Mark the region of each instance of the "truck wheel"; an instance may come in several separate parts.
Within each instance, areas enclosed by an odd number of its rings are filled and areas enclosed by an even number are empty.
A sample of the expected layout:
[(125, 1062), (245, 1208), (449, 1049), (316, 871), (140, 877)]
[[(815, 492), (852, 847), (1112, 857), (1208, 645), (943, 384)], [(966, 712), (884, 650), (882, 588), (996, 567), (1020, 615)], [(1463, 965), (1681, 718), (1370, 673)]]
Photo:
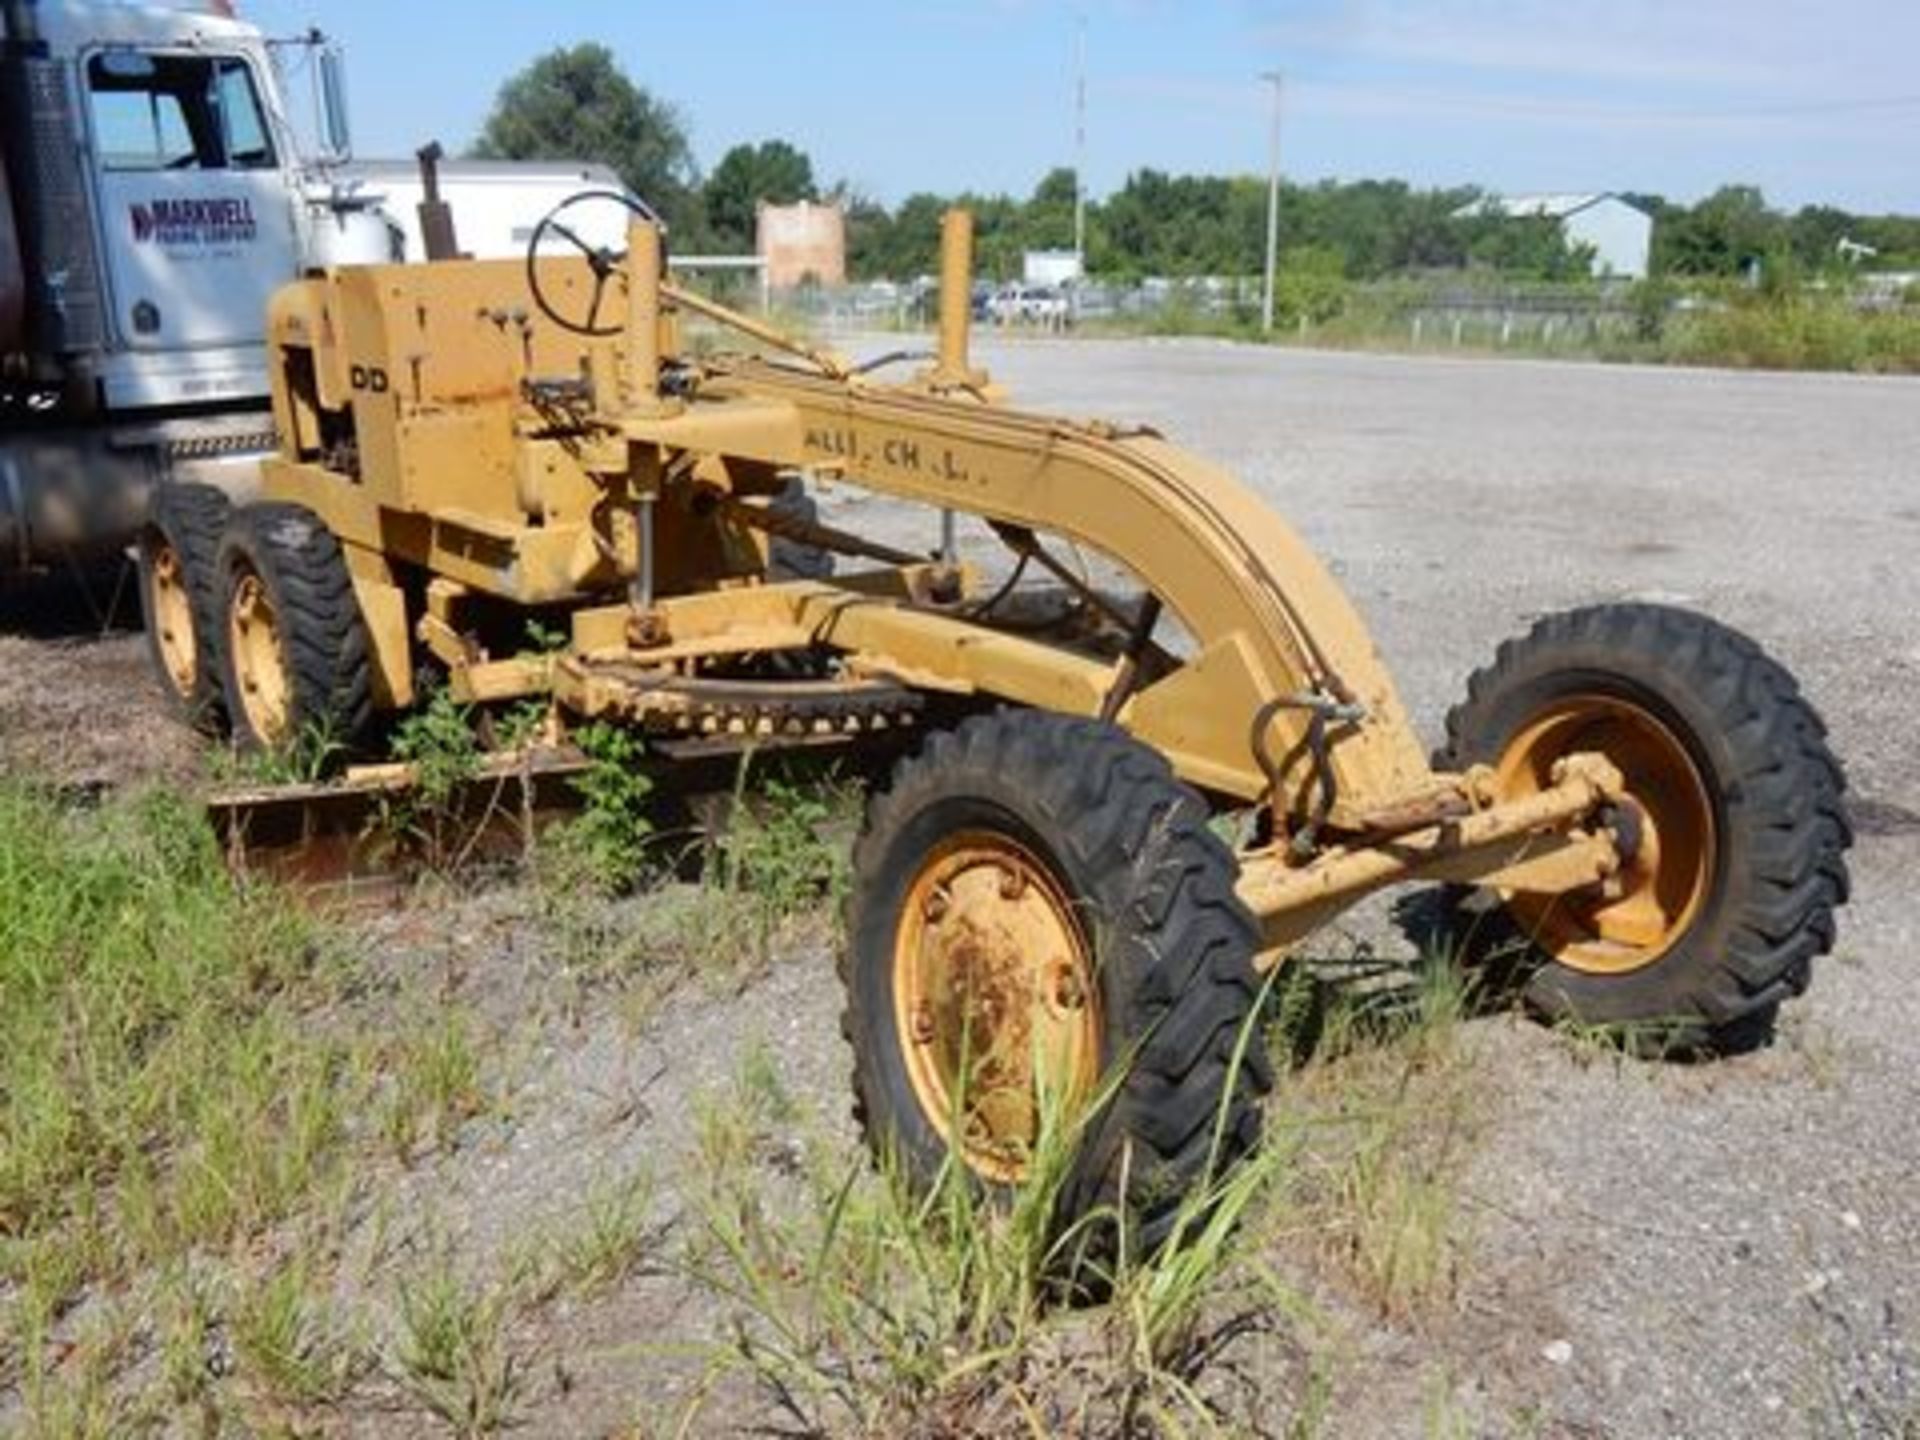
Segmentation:
[(1558, 896), (1512, 895), (1505, 912), (1537, 954), (1523, 997), (1540, 1014), (1631, 1031), (1665, 1048), (1733, 1047), (1766, 1033), (1782, 999), (1805, 990), (1814, 958), (1830, 949), (1849, 884), (1844, 854), (1851, 842), (1841, 766), (1826, 745), (1824, 725), (1789, 673), (1746, 637), (1699, 614), (1643, 603), (1593, 607), (1545, 618), (1470, 679), (1467, 700), (1448, 715), (1444, 768), (1490, 763), (1507, 799), (1547, 787), (1554, 760), (1574, 751), (1601, 751), (1623, 772), (1628, 794), (1622, 828), (1633, 848), (1616, 885)]
[(156, 675), (177, 712), (196, 730), (215, 736), (225, 729), (219, 646), (217, 559), (219, 544), (232, 507), (226, 494), (213, 486), (197, 484), (165, 484), (155, 491), (148, 522), (138, 541), (139, 581), (149, 652)]
[(372, 719), (370, 647), (338, 539), (314, 513), (294, 504), (270, 502), (245, 507), (234, 513), (220, 548), (218, 571), (221, 582), (225, 692), (237, 744), (248, 750), (306, 754), (314, 764), (331, 755), (349, 753), (366, 738)]
[(1054, 1215), (1062, 1227), (1102, 1206), (1130, 1211), (1129, 1238), (1149, 1250), (1167, 1239), (1184, 1199), (1253, 1145), (1272, 1071), (1260, 1037), (1250, 1031), (1262, 985), (1252, 966), (1258, 930), (1235, 894), (1236, 860), (1209, 828), (1202, 801), (1173, 777), (1164, 759), (1110, 725), (1033, 710), (973, 717), (900, 764), (889, 788), (872, 800), (855, 852), (841, 973), (848, 997), (842, 1028), (853, 1049), (856, 1112), (875, 1151), (893, 1156), (922, 1190), (936, 1185), (955, 1138), (970, 1174), (992, 1191), (1025, 1181), (1046, 1095), (1085, 1119)]

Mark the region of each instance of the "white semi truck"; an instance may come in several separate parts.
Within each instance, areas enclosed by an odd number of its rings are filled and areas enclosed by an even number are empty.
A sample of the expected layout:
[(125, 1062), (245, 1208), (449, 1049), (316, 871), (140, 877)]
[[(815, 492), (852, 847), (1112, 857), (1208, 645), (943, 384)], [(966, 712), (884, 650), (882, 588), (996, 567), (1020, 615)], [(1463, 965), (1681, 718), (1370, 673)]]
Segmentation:
[[(137, 533), (157, 486), (194, 479), (243, 493), (272, 441), (263, 335), (271, 292), (305, 271), (335, 263), (426, 258), (418, 207), (425, 184), (413, 162), (352, 162), (340, 54), (316, 32), (290, 40), (269, 39), (222, 2), (181, 8), (84, 0), (0, 0), (0, 576), (113, 554)], [(440, 170), (440, 197), (451, 209), (466, 254), (521, 254), (539, 216), (581, 187), (618, 187), (610, 171), (592, 165), (459, 163)], [(309, 61), (318, 141), (298, 140), (279, 59), (297, 49)]]

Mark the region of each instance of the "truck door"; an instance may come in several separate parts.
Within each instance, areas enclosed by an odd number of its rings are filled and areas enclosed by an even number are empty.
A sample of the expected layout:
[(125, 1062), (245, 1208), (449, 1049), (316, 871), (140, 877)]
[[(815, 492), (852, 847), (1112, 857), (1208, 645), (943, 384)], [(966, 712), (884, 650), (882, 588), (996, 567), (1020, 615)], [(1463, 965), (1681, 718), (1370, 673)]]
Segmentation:
[(135, 350), (177, 350), (261, 342), (269, 295), (295, 275), (294, 208), (251, 64), (242, 56), (107, 49), (91, 53), (85, 63), (98, 199), (118, 343)]

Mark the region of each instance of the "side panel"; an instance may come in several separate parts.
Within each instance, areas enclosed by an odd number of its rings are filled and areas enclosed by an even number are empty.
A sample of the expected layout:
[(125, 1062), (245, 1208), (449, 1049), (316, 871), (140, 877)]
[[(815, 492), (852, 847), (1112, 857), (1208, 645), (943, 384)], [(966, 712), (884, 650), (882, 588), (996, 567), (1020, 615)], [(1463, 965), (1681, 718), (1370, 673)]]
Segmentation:
[(19, 87), (3, 117), (10, 132), (17, 123), (26, 145), (8, 152), (20, 205), (17, 217), (19, 240), (26, 272), (33, 278), (26, 304), (33, 348), (52, 354), (95, 352), (105, 346), (106, 332), (101, 286), (93, 245), (94, 232), (83, 168), (75, 163), (79, 138), (65, 66), (51, 60), (23, 58), (11, 63), (6, 79)]
[(0, 437), (0, 575), (67, 558), (84, 560), (105, 556), (127, 543), (145, 517), (148, 493), (158, 477), (161, 455), (152, 447), (115, 448), (100, 429), (28, 431)]
[(24, 349), (25, 274), (19, 248), (5, 157), (0, 152), (0, 356)]

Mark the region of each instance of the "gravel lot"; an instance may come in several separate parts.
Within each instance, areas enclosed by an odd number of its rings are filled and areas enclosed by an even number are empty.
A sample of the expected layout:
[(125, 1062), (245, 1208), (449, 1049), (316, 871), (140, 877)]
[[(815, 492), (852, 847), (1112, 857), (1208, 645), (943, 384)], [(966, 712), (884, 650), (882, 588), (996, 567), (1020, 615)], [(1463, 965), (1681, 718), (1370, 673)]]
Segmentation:
[(1333, 563), (1374, 631), (1416, 722), (1431, 741), (1468, 671), (1543, 611), (1628, 596), (1693, 605), (1751, 633), (1793, 669), (1828, 721), (1851, 782), (1860, 837), (1852, 858), (1856, 885), (1837, 946), (1769, 1052), (1694, 1069), (1581, 1064), (1550, 1038), (1517, 1026), (1488, 1046), (1503, 1107), (1468, 1187), (1482, 1218), (1453, 1336), (1393, 1337), (1338, 1429), (1419, 1429), (1414, 1363), (1430, 1345), (1454, 1356), (1453, 1382), (1488, 1421), (1530, 1410), (1577, 1434), (1722, 1436), (1788, 1432), (1913, 1434), (1920, 1418), (1920, 1016), (1912, 966), (1920, 929), (1920, 752), (1912, 724), (1920, 689), (1920, 385), (1908, 380), (1271, 351), (1203, 342), (1034, 344), (987, 347), (987, 364), (1026, 404), (1154, 423), (1255, 485)]
[[(1475, 1239), (1452, 1306), (1413, 1323), (1345, 1315), (1330, 1430), (1340, 1435), (1421, 1434), (1439, 1406), (1477, 1432), (1594, 1435), (1906, 1434), (1920, 1428), (1920, 1008), (1909, 973), (1920, 908), (1905, 882), (1920, 862), (1920, 758), (1910, 719), (1920, 699), (1920, 584), (1912, 558), (1920, 537), (1920, 382), (1255, 350), (1210, 342), (986, 341), (978, 354), (1023, 405), (1149, 423), (1239, 473), (1296, 524), (1350, 586), (1429, 740), (1469, 670), (1544, 610), (1630, 596), (1696, 605), (1751, 633), (1793, 668), (1830, 723), (1856, 797), (1855, 894), (1838, 945), (1768, 1051), (1706, 1066), (1666, 1067), (1614, 1061), (1512, 1019), (1480, 1020), (1496, 1103), (1466, 1185)], [(587, 1069), (663, 1079), (639, 1119), (613, 1139), (578, 1089), (581, 1060), (609, 1036), (588, 1035), (529, 1082), (519, 1139), (442, 1177), (477, 1208), (526, 1188), (501, 1173), (503, 1158), (536, 1156), (546, 1194), (591, 1123), (596, 1165), (661, 1148), (684, 1096), (730, 1071), (723, 1036), (757, 1034), (795, 1058), (797, 1080), (832, 1109), (842, 1073), (829, 959), (815, 946), (744, 996), (662, 1017), (672, 1028)], [(133, 677), (140, 641), (0, 637), (0, 755), (78, 781), (109, 777), (124, 746), (177, 774), (184, 762)], [(75, 685), (104, 703), (113, 742), (75, 745)], [(1369, 911), (1353, 933), (1386, 949), (1407, 943)], [(472, 1219), (479, 1234), (515, 1223), (498, 1213)], [(675, 1325), (638, 1296), (634, 1317)]]
[(1303, 532), (1349, 585), (1429, 741), (1469, 670), (1543, 611), (1628, 596), (1695, 605), (1761, 639), (1803, 679), (1850, 774), (1860, 835), (1839, 946), (1769, 1052), (1695, 1069), (1582, 1064), (1549, 1038), (1515, 1025), (1488, 1047), (1503, 1108), (1469, 1186), (1482, 1219), (1456, 1335), (1382, 1338), (1377, 1370), (1338, 1429), (1418, 1429), (1417, 1361), (1430, 1345), (1453, 1355), (1460, 1397), (1489, 1421), (1530, 1410), (1577, 1434), (1716, 1436), (1802, 1431), (1872, 1434), (1920, 1425), (1920, 1016), (1911, 966), (1920, 932), (1920, 758), (1912, 718), (1920, 699), (1920, 386), (1913, 381), (1270, 351), (1212, 343), (1079, 343), (988, 346), (987, 364), (1027, 404), (1152, 423), (1242, 475)]

